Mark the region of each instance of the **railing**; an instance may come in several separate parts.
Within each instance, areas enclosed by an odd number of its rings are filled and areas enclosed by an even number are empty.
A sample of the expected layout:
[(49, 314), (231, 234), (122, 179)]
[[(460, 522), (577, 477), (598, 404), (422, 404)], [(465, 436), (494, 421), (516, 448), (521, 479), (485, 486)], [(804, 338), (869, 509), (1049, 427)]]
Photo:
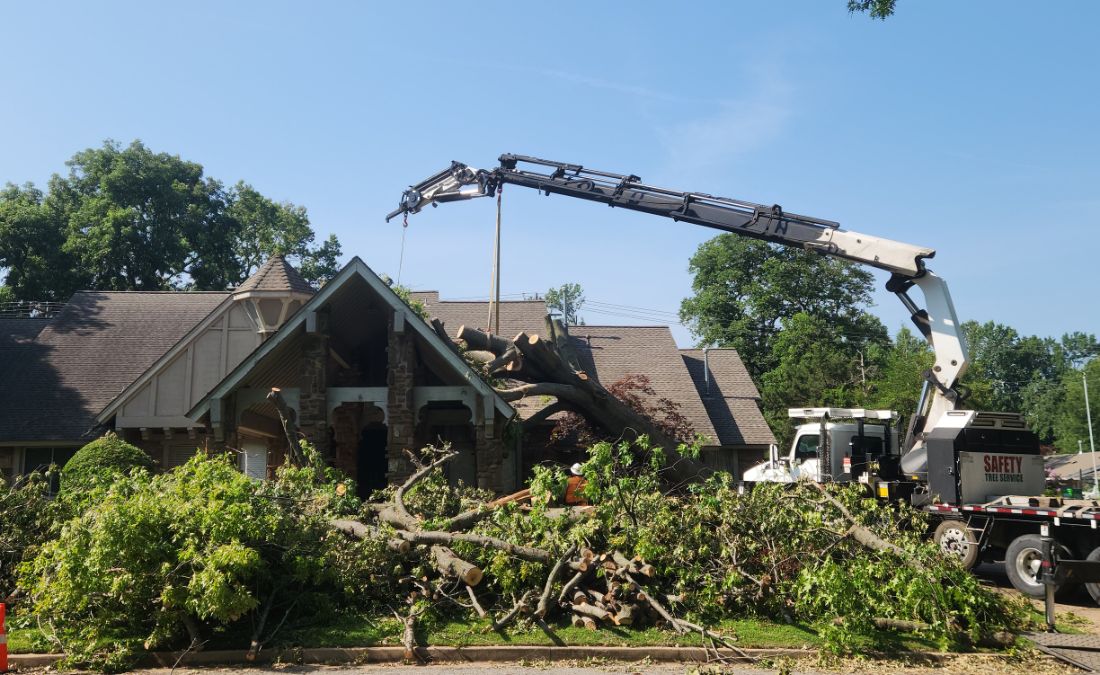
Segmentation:
[(57, 315), (66, 304), (61, 302), (39, 301), (11, 301), (7, 302), (0, 302), (0, 318), (51, 318)]

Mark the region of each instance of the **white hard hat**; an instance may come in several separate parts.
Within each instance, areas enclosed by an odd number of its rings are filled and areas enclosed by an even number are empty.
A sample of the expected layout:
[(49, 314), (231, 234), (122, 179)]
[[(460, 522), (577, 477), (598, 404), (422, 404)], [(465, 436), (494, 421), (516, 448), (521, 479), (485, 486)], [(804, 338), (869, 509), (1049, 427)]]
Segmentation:
[(581, 463), (574, 463), (570, 468), (570, 470), (573, 475), (580, 476), (582, 475), (582, 468), (583, 468)]

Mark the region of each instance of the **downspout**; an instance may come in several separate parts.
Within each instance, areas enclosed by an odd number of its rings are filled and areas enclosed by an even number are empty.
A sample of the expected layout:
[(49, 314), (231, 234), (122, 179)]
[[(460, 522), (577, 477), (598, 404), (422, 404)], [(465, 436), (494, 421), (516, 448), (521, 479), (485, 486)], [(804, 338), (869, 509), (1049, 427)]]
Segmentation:
[(710, 380), (709, 357), (709, 347), (703, 347), (704, 365), (704, 383), (705, 387), (704, 396), (709, 398), (710, 394)]

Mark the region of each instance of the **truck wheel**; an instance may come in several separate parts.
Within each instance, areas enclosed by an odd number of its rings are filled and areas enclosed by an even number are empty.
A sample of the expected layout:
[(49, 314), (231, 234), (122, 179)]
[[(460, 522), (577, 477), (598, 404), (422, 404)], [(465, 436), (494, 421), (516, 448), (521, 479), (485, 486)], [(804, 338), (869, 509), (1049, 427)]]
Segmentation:
[(975, 566), (979, 557), (979, 546), (972, 533), (963, 521), (954, 519), (948, 519), (942, 521), (936, 528), (933, 535), (933, 541), (945, 556), (958, 558), (963, 568), (969, 570)]
[[(1086, 583), (1084, 585), (1090, 596), (1096, 603), (1100, 604), (1100, 583)], [(1095, 562), (1100, 560), (1100, 547), (1096, 547), (1087, 557), (1086, 560)]]
[[(1020, 592), (1031, 597), (1041, 599), (1045, 596), (1045, 588), (1041, 581), (1042, 544), (1040, 535), (1029, 534), (1018, 537), (1010, 543), (1006, 551), (1005, 564), (1006, 573), (1013, 587)], [(1068, 559), (1072, 557), (1068, 549), (1064, 546), (1056, 542), (1058, 557)], [(1066, 590), (1060, 585), (1056, 587), (1056, 592)]]

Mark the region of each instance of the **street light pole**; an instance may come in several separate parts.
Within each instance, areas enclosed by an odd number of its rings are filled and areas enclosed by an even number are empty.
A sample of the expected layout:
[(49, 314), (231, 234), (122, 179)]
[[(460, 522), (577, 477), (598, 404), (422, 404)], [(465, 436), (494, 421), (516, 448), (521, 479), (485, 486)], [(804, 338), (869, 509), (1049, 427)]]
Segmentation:
[(1089, 433), (1090, 447), (1090, 452), (1092, 453), (1093, 463), (1094, 491), (1100, 495), (1100, 478), (1096, 473), (1096, 461), (1094, 439), (1088, 395), (1088, 386), (1086, 373), (1082, 373), (1085, 401), (1086, 415)]

